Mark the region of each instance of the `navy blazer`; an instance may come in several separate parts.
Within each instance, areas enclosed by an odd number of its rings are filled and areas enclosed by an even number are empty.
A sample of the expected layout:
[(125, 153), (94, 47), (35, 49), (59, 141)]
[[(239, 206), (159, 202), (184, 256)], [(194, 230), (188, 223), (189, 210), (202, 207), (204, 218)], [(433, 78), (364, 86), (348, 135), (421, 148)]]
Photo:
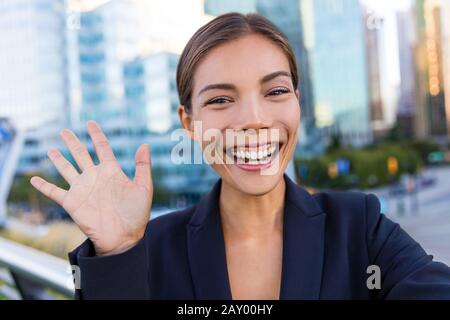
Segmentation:
[[(285, 176), (286, 190), (284, 216), (282, 269), (280, 293), (282, 299), (450, 299), (450, 268), (442, 263), (436, 262), (403, 230), (380, 212), (380, 204), (375, 195), (358, 192), (322, 192), (312, 195)], [(76, 298), (83, 299), (232, 299), (228, 277), (224, 241), (218, 205), (221, 183), (220, 179), (210, 193), (203, 197), (197, 206), (152, 219), (147, 226), (145, 236), (137, 245), (125, 252), (117, 255), (96, 257), (91, 241), (87, 240), (68, 255), (71, 263), (80, 267), (80, 290), (76, 290)], [(368, 289), (367, 280), (373, 273), (367, 273), (367, 268), (372, 265), (379, 266), (381, 273), (381, 289)]]

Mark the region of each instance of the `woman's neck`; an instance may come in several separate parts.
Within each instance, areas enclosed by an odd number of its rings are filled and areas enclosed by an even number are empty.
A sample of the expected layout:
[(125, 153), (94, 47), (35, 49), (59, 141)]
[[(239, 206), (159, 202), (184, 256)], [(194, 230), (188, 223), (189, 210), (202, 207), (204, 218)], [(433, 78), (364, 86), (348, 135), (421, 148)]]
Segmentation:
[(266, 234), (282, 231), (283, 219), (283, 213), (285, 194), (285, 182), (283, 177), (273, 190), (263, 195), (256, 196), (245, 194), (234, 188), (230, 185), (222, 181), (220, 196), (220, 208), (222, 223), (225, 232), (244, 237), (264, 236)]

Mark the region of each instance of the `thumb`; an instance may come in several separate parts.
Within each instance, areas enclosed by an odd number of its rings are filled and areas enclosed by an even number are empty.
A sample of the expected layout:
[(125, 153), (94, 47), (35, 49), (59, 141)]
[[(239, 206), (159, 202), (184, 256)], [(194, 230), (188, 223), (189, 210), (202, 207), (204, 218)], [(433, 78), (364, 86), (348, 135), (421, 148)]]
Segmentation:
[(151, 173), (150, 145), (146, 144), (141, 144), (135, 154), (136, 169), (135, 173), (134, 182), (141, 186), (146, 188), (146, 189), (150, 190), (152, 182)]

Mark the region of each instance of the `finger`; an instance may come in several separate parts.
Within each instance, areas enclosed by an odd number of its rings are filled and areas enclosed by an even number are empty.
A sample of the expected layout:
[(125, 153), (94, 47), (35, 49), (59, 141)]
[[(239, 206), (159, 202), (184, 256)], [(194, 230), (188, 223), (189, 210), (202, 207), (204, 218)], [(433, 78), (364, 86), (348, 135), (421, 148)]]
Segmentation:
[(98, 124), (95, 121), (91, 120), (87, 122), (88, 132), (92, 140), (98, 157), (100, 162), (109, 161), (116, 161), (116, 159), (108, 141), (106, 137)]
[(66, 160), (64, 156), (56, 149), (55, 150), (54, 148), (49, 150), (47, 155), (55, 166), (58, 171), (69, 184), (71, 184), (74, 179), (79, 175), (77, 171), (72, 165), (70, 162)]
[(86, 147), (85, 146), (72, 131), (64, 128), (61, 132), (61, 136), (63, 140), (69, 149), (74, 159), (79, 167), (81, 171), (83, 171), (90, 167), (94, 166), (92, 159)]
[(146, 188), (150, 189), (152, 177), (151, 179), (151, 169), (150, 146), (147, 144), (142, 144), (138, 149), (136, 153), (135, 159), (136, 165), (136, 171), (134, 180), (137, 184)]
[(39, 177), (35, 176), (30, 179), (30, 183), (39, 191), (46, 196), (60, 205), (62, 205), (63, 202), (67, 191), (58, 187), (53, 184), (50, 183)]

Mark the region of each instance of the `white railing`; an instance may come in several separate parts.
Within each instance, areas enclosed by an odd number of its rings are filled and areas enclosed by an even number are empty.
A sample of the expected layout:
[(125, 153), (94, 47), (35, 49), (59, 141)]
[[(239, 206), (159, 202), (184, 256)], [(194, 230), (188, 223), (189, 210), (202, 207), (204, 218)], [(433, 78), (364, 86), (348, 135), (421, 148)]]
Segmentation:
[(0, 296), (4, 296), (8, 299), (69, 299), (73, 298), (74, 286), (72, 272), (69, 262), (51, 255), (12, 241), (0, 237)]

